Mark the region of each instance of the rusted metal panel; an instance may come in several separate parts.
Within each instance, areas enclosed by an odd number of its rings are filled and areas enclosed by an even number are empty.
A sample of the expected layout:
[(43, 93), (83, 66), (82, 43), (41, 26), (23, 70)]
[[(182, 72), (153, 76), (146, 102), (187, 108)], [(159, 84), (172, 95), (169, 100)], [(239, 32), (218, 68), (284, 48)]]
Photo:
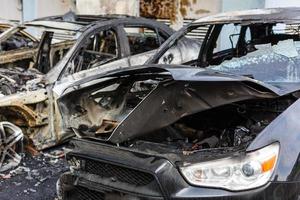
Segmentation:
[(184, 25), (184, 21), (187, 19), (191, 20), (196, 19), (208, 14), (212, 14), (217, 13), (221, 11), (221, 0), (213, 0), (209, 1), (201, 0), (140, 0), (140, 15), (143, 17), (158, 19), (170, 20), (170, 23), (173, 28), (178, 29)]
[(178, 0), (140, 0), (140, 15), (144, 17), (160, 19), (170, 19), (171, 21), (175, 21), (177, 16), (178, 4)]
[[(46, 101), (48, 98), (46, 94), (47, 94), (45, 89), (41, 89), (41, 90), (27, 92), (25, 93), (18, 94), (2, 97), (0, 100), (0, 114), (7, 116), (8, 112), (17, 113), (21, 116), (29, 127), (34, 127), (38, 126), (43, 125), (47, 122), (47, 117), (46, 113), (43, 114), (40, 109), (36, 110), (36, 107), (32, 107), (31, 105), (38, 104), (38, 103)], [(14, 123), (17, 124), (19, 123)]]
[(37, 48), (33, 49), (29, 49), (28, 48), (21, 50), (22, 49), (12, 50), (8, 52), (1, 52), (0, 55), (0, 65), (2, 64), (13, 63), (17, 61), (20, 61), (28, 59), (33, 59), (37, 52)]

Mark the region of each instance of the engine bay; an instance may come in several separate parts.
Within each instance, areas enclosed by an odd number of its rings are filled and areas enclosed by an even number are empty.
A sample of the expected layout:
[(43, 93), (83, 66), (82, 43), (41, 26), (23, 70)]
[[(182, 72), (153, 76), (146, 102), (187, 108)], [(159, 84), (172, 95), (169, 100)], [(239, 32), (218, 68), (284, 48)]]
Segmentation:
[(294, 102), (296, 97), (287, 97), (276, 99), (253, 100), (235, 103), (218, 107), (188, 116), (181, 119), (169, 126), (136, 139), (125, 143), (124, 146), (135, 149), (145, 151), (161, 153), (173, 153), (187, 155), (195, 152), (216, 149), (223, 150), (227, 149), (236, 150), (243, 150), (255, 139), (257, 135)]
[(172, 80), (169, 75), (145, 74), (147, 75), (135, 75), (120, 77), (111, 77), (101, 80), (96, 84), (84, 87), (66, 95), (60, 100), (63, 116), (66, 126), (72, 129), (79, 138), (86, 138), (144, 152), (163, 154), (189, 155), (195, 152), (217, 150), (226, 151), (245, 150), (254, 139), (282, 113), (299, 98), (295, 93), (280, 96), (264, 87), (249, 81), (220, 81), (216, 82), (200, 81), (182, 81)]

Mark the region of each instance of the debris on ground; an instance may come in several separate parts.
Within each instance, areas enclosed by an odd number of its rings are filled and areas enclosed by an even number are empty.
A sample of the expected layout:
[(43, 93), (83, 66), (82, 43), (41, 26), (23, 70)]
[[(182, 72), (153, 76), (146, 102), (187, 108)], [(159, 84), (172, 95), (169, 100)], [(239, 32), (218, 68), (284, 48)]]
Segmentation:
[(56, 198), (56, 182), (59, 177), (61, 173), (67, 171), (68, 167), (64, 159), (64, 155), (63, 151), (61, 147), (53, 149), (42, 152), (38, 155), (25, 154), (21, 164), (16, 168), (10, 171), (6, 172), (0, 174), (0, 199), (3, 200), (19, 199), (24, 200), (30, 200), (34, 199), (39, 200), (52, 200)]

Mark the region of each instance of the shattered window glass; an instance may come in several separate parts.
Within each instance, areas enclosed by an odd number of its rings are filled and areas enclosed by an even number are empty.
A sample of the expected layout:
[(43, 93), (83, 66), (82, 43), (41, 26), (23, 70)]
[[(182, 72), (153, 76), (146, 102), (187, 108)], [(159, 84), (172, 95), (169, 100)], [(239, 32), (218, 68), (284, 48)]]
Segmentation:
[(211, 69), (225, 72), (232, 73), (239, 75), (247, 75), (264, 82), (300, 82), (300, 41), (296, 41), (289, 39), (287, 40), (280, 41), (275, 45), (267, 44), (259, 45), (255, 45), (256, 51), (250, 53), (240, 58), (234, 58), (230, 60), (226, 61), (219, 65), (208, 67)]

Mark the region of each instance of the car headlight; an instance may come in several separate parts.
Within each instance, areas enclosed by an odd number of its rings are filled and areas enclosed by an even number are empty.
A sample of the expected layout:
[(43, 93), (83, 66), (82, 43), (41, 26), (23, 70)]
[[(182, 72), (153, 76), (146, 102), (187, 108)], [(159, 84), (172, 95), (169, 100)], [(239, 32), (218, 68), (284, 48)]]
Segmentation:
[(199, 186), (212, 187), (222, 188), (234, 191), (244, 190), (256, 188), (265, 185), (270, 179), (275, 168), (279, 152), (279, 143), (275, 143), (261, 149), (248, 153), (243, 156), (236, 157), (232, 157), (210, 161), (194, 164), (189, 164), (186, 166), (180, 168), (183, 175), (190, 184)]

